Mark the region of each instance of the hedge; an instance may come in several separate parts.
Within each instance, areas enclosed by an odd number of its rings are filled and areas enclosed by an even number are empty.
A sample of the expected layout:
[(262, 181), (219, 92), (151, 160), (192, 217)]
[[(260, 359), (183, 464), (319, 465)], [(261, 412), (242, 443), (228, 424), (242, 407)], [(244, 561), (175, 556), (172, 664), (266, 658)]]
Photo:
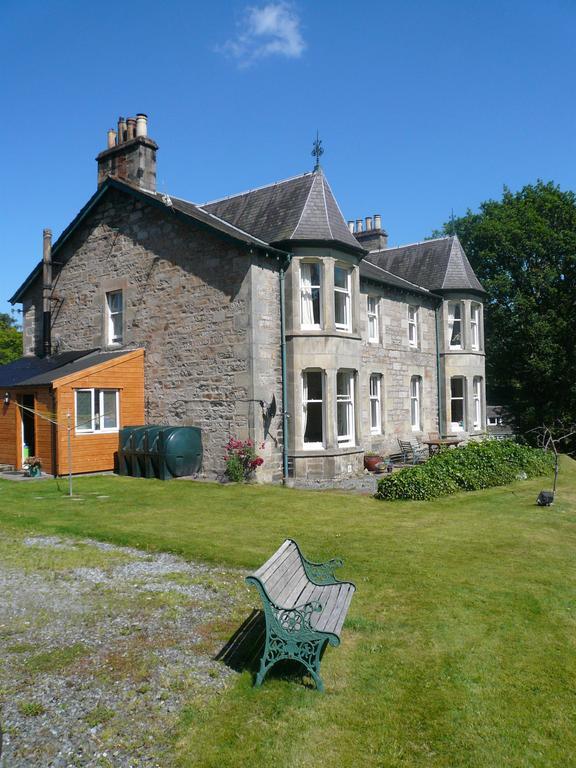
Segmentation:
[(537, 477), (547, 473), (553, 469), (555, 459), (551, 453), (519, 444), (510, 440), (489, 440), (480, 442), (471, 441), (464, 447), (444, 450), (433, 455), (425, 464), (404, 468), (379, 480), (376, 498), (387, 500), (405, 499), (412, 500), (427, 500), (461, 491), (468, 491), (508, 484), (521, 477)]

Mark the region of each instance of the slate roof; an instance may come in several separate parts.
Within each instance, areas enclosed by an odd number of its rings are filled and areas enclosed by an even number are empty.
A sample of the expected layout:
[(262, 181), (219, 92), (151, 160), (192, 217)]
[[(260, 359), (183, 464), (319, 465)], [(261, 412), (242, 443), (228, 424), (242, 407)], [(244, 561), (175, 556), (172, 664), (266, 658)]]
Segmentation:
[(360, 277), (371, 280), (412, 293), (434, 297), (436, 295), (426, 288), (415, 284), (400, 277), (370, 262), (362, 260), (359, 265)]
[(359, 254), (366, 252), (350, 232), (323, 172), (319, 170), (290, 179), (202, 205), (203, 209), (269, 243), (284, 243), (288, 241), (334, 241)]
[(481, 293), (486, 293), (476, 277), (457, 236), (452, 236), (368, 253), (366, 259), (398, 276), (432, 291), (451, 290), (468, 290)]
[(24, 357), (0, 367), (0, 387), (7, 388), (15, 386), (33, 386), (48, 385), (61, 378), (127, 354), (133, 350), (121, 350), (110, 352), (102, 352), (92, 349), (65, 353), (46, 358), (41, 358), (33, 356)]

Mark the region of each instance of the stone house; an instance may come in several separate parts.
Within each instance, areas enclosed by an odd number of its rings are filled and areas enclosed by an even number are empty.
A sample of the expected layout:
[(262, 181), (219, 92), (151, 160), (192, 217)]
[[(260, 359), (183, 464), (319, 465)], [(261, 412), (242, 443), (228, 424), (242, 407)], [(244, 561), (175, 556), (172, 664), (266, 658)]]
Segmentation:
[[(346, 223), (320, 165), (310, 172), (270, 185), (200, 205), (156, 191), (156, 143), (148, 137), (146, 116), (138, 115), (108, 132), (108, 148), (98, 155), (98, 189), (10, 300), (23, 306), (24, 355), (48, 357), (76, 350), (121, 351), (142, 350), (145, 423), (195, 425), (203, 430), (204, 470), (209, 477), (223, 471), (223, 447), (230, 435), (253, 439), (265, 461), (259, 472), (260, 480), (278, 481), (285, 477), (337, 477), (362, 470), (364, 452), (397, 453), (399, 438), (425, 437), (428, 433), (479, 435), (485, 431), (483, 308), (484, 293), (456, 236), (389, 249), (380, 216)], [(121, 391), (117, 426), (124, 425)]]

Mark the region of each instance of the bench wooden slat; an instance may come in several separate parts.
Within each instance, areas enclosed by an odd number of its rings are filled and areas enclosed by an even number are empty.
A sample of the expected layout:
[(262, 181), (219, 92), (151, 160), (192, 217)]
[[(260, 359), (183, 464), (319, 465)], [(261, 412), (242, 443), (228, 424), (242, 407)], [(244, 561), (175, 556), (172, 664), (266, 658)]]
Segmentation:
[(287, 579), (282, 588), (277, 594), (276, 604), (286, 607), (292, 607), (297, 604), (292, 596), (292, 592), (300, 593), (308, 581), (305, 570), (299, 560), (298, 566)]
[(293, 541), (286, 540), (281, 546), (253, 575), (263, 581), (269, 576), (271, 571), (278, 567), (287, 555), (290, 549), (295, 549)]
[(348, 591), (344, 597), (343, 607), (337, 621), (333, 631), (339, 637), (341, 632), (355, 589), (350, 585)]
[(342, 589), (340, 584), (336, 588), (332, 587), (327, 593), (327, 598), (324, 603), (322, 612), (315, 625), (315, 629), (322, 631), (331, 631), (330, 626), (336, 623), (336, 619), (333, 619), (333, 613), (337, 610), (339, 596)]
[(277, 568), (264, 583), (266, 590), (274, 602), (278, 602), (279, 595), (283, 590), (285, 585), (286, 579), (295, 573), (298, 573), (299, 568), (302, 568), (300, 561), (299, 555), (297, 551), (291, 551), (283, 562), (281, 567)]

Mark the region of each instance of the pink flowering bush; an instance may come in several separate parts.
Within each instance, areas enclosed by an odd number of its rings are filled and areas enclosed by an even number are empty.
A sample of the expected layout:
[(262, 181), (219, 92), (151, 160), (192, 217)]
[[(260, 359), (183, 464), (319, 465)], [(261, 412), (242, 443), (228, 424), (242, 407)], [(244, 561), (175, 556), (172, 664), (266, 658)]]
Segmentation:
[(230, 481), (237, 482), (243, 482), (249, 480), (264, 461), (256, 452), (253, 441), (249, 439), (245, 441), (239, 440), (231, 437), (225, 447), (226, 454), (224, 457), (226, 464), (226, 474)]

